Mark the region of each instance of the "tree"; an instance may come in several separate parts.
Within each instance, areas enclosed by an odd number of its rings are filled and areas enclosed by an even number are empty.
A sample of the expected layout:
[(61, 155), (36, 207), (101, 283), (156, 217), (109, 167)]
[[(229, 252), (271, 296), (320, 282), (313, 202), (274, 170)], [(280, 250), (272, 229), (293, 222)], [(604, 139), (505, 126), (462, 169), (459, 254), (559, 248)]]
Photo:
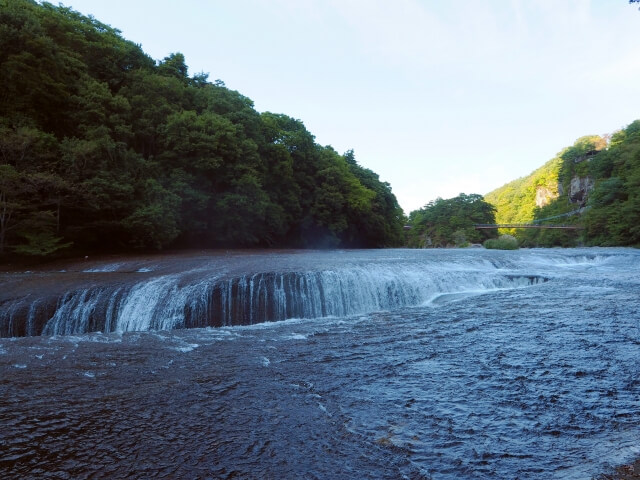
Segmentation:
[(11, 230), (15, 229), (17, 225), (16, 218), (20, 210), (26, 207), (20, 197), (24, 190), (19, 173), (11, 165), (0, 165), (0, 255), (4, 254), (8, 235)]
[(166, 190), (156, 180), (150, 179), (144, 183), (143, 200), (140, 204), (123, 222), (130, 234), (131, 242), (135, 247), (149, 247), (159, 250), (168, 245), (178, 236), (178, 215), (180, 200), (178, 196)]
[(15, 252), (21, 255), (30, 256), (38, 256), (43, 257), (48, 256), (60, 250), (70, 247), (72, 242), (63, 243), (61, 237), (57, 237), (50, 231), (45, 231), (41, 232), (26, 232), (23, 234), (26, 242), (15, 247)]
[(355, 218), (351, 218), (350, 229), (356, 232), (350, 234), (353, 246), (368, 247), (390, 247), (402, 245), (404, 241), (403, 228), (405, 224), (405, 217), (389, 184), (381, 181), (376, 173), (359, 165), (356, 160), (353, 150), (349, 150), (343, 156), (350, 170), (363, 186), (375, 194), (371, 201), (370, 208), (364, 210)]
[(264, 240), (267, 244), (269, 239), (265, 238), (267, 218), (267, 212), (269, 201), (258, 180), (254, 175), (247, 174), (234, 181), (233, 188), (222, 194), (216, 199), (215, 204), (212, 233), (215, 234), (215, 241), (227, 246), (253, 246)]
[(361, 247), (399, 245), (402, 240), (402, 213), (388, 183), (381, 182), (376, 174), (358, 165), (352, 151), (341, 156), (330, 147), (319, 146), (301, 121), (282, 114), (257, 113), (252, 100), (229, 88), (220, 80), (209, 83), (208, 74), (199, 73), (190, 78), (184, 54), (173, 53), (156, 63), (137, 45), (121, 37), (118, 30), (68, 8), (31, 0), (0, 0), (0, 81), (5, 86), (0, 95), (0, 251), (48, 256), (72, 243), (75, 249), (133, 248), (156, 249), (172, 246), (209, 247), (230, 246), (332, 246)]
[(485, 201), (481, 195), (475, 194), (466, 195), (462, 193), (457, 197), (446, 200), (439, 198), (429, 203), (419, 210), (410, 213), (409, 222), (412, 227), (409, 237), (409, 245), (415, 247), (432, 246), (436, 247), (457, 246), (464, 246), (469, 243), (481, 243), (492, 235), (488, 230), (479, 231), (474, 228), (474, 224), (495, 224), (495, 207)]
[(164, 60), (159, 63), (157, 71), (161, 75), (171, 76), (187, 82), (188, 77), (188, 68), (185, 62), (185, 56), (181, 53), (173, 53), (169, 56), (164, 58)]

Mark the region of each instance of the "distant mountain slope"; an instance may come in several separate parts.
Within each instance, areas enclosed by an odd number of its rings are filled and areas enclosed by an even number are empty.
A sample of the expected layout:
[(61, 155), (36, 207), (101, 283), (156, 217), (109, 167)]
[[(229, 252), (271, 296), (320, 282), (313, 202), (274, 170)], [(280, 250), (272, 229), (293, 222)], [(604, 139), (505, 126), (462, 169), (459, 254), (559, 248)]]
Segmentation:
[(578, 231), (519, 229), (512, 231), (524, 246), (569, 246), (581, 243), (592, 245), (640, 245), (640, 121), (636, 121), (610, 136), (586, 136), (579, 139), (541, 167), (525, 177), (513, 181), (485, 195), (485, 200), (496, 207), (496, 223), (521, 223), (568, 224), (584, 226), (584, 230)]
[(536, 209), (547, 205), (559, 196), (559, 189), (558, 176), (562, 162), (561, 157), (555, 157), (527, 176), (515, 180), (485, 195), (485, 200), (496, 207), (496, 222), (500, 224), (511, 223), (530, 223), (535, 217)]

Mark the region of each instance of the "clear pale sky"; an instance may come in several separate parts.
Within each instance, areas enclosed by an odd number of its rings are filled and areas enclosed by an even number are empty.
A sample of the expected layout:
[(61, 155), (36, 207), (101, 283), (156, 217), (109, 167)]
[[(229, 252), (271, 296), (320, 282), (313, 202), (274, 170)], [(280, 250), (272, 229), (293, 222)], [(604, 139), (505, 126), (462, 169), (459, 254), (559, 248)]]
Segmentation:
[(155, 60), (179, 51), (185, 55), (190, 75), (203, 71), (253, 100), (257, 110), (283, 113), (302, 120), (319, 144), (332, 146), (340, 153), (353, 148), (358, 162), (389, 182), (406, 214), (438, 197), (450, 198), (462, 192), (484, 194), (537, 168), (582, 135), (610, 133), (640, 118), (640, 10), (626, 0), (108, 0), (67, 0), (62, 3), (121, 30), (124, 37), (139, 44)]

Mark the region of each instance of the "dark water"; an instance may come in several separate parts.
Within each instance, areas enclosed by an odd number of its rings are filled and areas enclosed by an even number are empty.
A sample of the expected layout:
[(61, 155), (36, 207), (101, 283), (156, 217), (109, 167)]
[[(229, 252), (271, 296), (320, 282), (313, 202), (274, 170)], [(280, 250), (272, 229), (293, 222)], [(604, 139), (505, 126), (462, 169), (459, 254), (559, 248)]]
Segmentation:
[[(640, 454), (640, 252), (623, 249), (582, 250), (345, 252), (297, 257), (239, 258), (235, 275), (269, 270), (280, 262), (285, 272), (311, 272), (332, 279), (344, 314), (246, 326), (137, 332), (125, 327), (113, 332), (0, 339), (0, 478), (278, 478), (589, 479)], [(174, 296), (182, 309), (147, 288), (146, 297), (127, 296), (152, 323), (169, 316), (180, 326), (180, 312), (193, 303), (188, 294)], [(184, 293), (205, 277), (190, 272), (193, 281), (175, 280)], [(177, 267), (158, 264), (153, 268), (175, 278)], [(118, 325), (143, 325), (121, 315), (114, 317)], [(170, 291), (165, 276), (148, 277)], [(327, 302), (329, 281), (316, 301)], [(156, 314), (145, 315), (143, 298)]]

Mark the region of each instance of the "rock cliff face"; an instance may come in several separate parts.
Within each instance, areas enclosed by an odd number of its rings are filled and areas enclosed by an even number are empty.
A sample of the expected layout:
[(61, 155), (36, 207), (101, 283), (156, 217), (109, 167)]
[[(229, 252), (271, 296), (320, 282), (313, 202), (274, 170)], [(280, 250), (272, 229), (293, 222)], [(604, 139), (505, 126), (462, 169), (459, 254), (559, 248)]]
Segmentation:
[(595, 183), (593, 179), (589, 176), (582, 177), (574, 176), (570, 182), (568, 196), (571, 203), (583, 205), (586, 203), (589, 193), (593, 190)]
[(538, 186), (536, 189), (535, 203), (537, 207), (541, 208), (549, 204), (554, 199), (558, 198), (558, 193), (554, 193), (551, 189), (543, 186)]

